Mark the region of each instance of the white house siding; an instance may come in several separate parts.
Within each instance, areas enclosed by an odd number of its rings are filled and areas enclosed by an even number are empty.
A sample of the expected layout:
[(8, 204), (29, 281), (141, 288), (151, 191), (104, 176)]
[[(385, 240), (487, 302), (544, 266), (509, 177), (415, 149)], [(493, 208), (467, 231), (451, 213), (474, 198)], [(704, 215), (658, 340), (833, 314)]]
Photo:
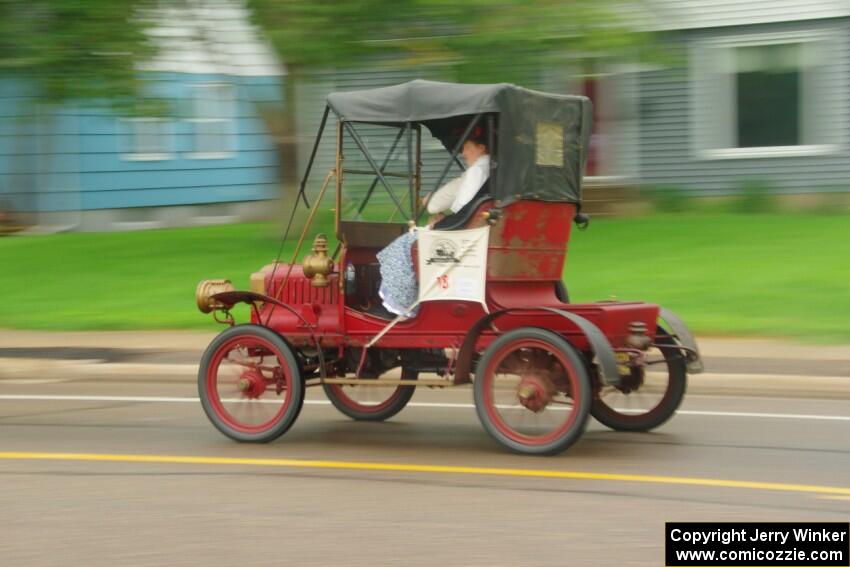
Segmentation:
[(785, 22), (795, 22), (850, 17), (850, 2), (844, 0), (650, 0), (636, 4), (629, 2), (626, 14), (644, 28), (657, 31), (666, 30), (681, 30), (765, 24)]
[[(788, 193), (824, 192), (850, 189), (850, 153), (847, 134), (850, 111), (850, 21), (844, 19), (699, 30), (681, 33), (688, 52), (689, 69), (647, 71), (639, 74), (639, 182), (645, 186), (673, 186), (705, 195), (734, 193), (748, 179), (764, 181), (776, 191)], [(811, 155), (717, 159), (700, 150), (701, 129), (712, 128), (712, 119), (721, 120), (704, 106), (710, 98), (697, 93), (698, 89), (711, 89), (712, 85), (693, 83), (700, 50), (707, 42), (768, 34), (825, 32), (835, 34), (832, 41), (821, 42), (824, 67), (814, 95), (818, 106), (817, 121), (824, 147), (814, 149)]]

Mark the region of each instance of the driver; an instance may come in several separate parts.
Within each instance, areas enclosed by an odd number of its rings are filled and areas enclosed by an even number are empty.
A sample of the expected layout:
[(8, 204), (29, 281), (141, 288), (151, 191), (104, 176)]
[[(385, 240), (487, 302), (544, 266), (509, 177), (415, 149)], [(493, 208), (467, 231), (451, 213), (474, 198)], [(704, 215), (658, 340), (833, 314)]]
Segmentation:
[[(446, 229), (465, 216), (479, 194), (486, 191), (490, 168), (489, 153), (481, 127), (476, 127), (462, 147), (462, 156), (467, 165), (466, 171), (459, 177), (450, 181), (426, 198), (428, 212), (432, 214), (427, 227), (437, 229)], [(418, 312), (418, 306), (412, 309), (418, 298), (418, 283), (410, 248), (416, 240), (416, 231), (411, 231), (401, 235), (377, 254), (382, 281), (379, 291), (383, 306), (392, 316), (399, 316), (402, 320), (415, 317)], [(377, 315), (386, 315), (381, 313), (373, 313)]]
[(428, 227), (439, 229), (452, 224), (448, 216), (454, 215), (463, 216), (464, 208), (472, 202), (489, 178), (490, 166), (490, 158), (486, 144), (483, 139), (480, 127), (475, 127), (470, 139), (465, 142), (462, 149), (462, 156), (468, 168), (461, 176), (450, 181), (423, 199), (423, 204), (427, 204), (427, 210), (432, 216), (429, 220)]

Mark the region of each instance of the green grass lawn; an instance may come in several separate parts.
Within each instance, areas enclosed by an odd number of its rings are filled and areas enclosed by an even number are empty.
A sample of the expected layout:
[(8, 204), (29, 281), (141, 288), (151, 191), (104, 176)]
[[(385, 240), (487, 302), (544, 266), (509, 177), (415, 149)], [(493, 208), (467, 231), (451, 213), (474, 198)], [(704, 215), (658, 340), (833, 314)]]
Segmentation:
[[(847, 216), (784, 214), (745, 215), (696, 213), (594, 221), (586, 232), (574, 231), (564, 276), (573, 302), (611, 298), (638, 299), (660, 303), (679, 313), (700, 334), (787, 336), (834, 342), (850, 341), (850, 220)], [(230, 278), (237, 287), (247, 287), (249, 274), (274, 259), (278, 246), (278, 227), (266, 224), (236, 225), (126, 233), (61, 235), (0, 238), (0, 283), (6, 303), (0, 316), (1, 327), (36, 329), (113, 329), (216, 328), (210, 317), (198, 312), (194, 304), (194, 289), (199, 279)], [(287, 260), (295, 243), (288, 244), (282, 259)]]
[(613, 295), (620, 299), (640, 299), (661, 304), (680, 314), (697, 332), (707, 334), (785, 336), (833, 342), (850, 341), (850, 217), (844, 215), (786, 214), (752, 215), (718, 214), (689, 214), (661, 215), (632, 219), (614, 219), (596, 222), (585, 232), (575, 232), (571, 240), (565, 276), (573, 301), (593, 301)]

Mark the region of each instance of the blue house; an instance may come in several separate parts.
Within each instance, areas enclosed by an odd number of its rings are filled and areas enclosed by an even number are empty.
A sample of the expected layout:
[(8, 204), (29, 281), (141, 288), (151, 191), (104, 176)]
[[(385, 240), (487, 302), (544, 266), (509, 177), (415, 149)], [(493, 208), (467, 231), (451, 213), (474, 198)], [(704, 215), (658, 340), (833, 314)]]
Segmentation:
[(165, 9), (163, 24), (152, 32), (161, 49), (158, 58), (140, 70), (153, 97), (170, 101), (174, 110), (163, 117), (123, 117), (101, 104), (68, 105), (39, 113), (26, 84), (0, 79), (0, 210), (12, 210), (30, 223), (46, 230), (123, 230), (234, 221), (263, 217), (269, 200), (280, 196), (279, 162), (275, 143), (261, 116), (264, 107), (281, 105), (284, 69), (248, 21), (246, 9), (236, 3), (216, 3), (213, 7), (193, 6)]

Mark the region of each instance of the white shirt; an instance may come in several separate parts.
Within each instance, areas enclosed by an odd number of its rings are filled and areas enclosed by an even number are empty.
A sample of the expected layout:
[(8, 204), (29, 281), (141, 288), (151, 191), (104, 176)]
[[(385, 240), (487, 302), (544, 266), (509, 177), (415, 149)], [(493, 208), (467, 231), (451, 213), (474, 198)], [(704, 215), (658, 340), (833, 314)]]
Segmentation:
[(449, 210), (453, 213), (457, 213), (461, 208), (471, 201), (489, 177), (490, 169), (490, 156), (486, 154), (477, 159), (461, 176), (450, 181), (434, 192), (428, 202), (427, 209), (430, 214), (435, 214)]

